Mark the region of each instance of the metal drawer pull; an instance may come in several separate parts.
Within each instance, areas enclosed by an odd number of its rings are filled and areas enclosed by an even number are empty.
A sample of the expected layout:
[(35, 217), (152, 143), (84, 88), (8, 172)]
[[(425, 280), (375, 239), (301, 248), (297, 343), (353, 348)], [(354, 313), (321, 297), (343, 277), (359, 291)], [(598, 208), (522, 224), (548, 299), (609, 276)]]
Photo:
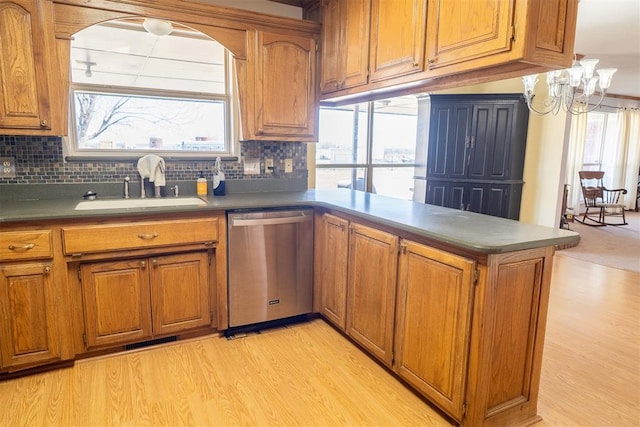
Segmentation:
[(141, 239), (146, 240), (150, 240), (154, 239), (158, 237), (158, 233), (148, 234), (141, 233), (137, 236)]
[(21, 246), (16, 246), (12, 244), (11, 243), (8, 247), (9, 250), (17, 251), (21, 251), (23, 250), (25, 251), (31, 249), (35, 247), (35, 244), (31, 243)]

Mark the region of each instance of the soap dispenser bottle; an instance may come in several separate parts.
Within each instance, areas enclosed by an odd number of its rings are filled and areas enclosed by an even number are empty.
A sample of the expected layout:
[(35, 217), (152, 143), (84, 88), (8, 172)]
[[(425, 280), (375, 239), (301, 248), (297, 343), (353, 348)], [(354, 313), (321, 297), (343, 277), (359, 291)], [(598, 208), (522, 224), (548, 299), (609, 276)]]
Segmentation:
[(207, 181), (202, 171), (200, 171), (200, 173), (196, 183), (196, 191), (198, 196), (206, 196), (208, 192), (207, 185)]

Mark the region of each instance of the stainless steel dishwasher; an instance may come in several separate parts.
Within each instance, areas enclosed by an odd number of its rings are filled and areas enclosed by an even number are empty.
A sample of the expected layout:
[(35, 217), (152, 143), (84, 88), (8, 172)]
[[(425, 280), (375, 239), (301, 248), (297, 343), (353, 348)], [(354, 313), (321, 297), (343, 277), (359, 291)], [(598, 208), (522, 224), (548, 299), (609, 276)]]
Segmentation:
[(298, 209), (233, 212), (228, 213), (228, 272), (229, 324), (230, 328), (287, 318), (312, 312), (313, 244), (313, 209)]

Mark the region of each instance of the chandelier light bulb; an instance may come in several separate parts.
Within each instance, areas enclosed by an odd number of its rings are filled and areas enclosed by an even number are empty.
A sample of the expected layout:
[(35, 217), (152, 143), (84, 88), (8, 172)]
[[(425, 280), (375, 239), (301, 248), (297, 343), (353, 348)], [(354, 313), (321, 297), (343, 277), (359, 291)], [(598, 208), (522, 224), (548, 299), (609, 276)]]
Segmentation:
[(522, 79), (524, 84), (525, 90), (525, 92), (529, 93), (533, 93), (535, 87), (537, 82), (538, 82), (538, 77), (537, 73), (532, 75), (524, 76)]
[(576, 88), (579, 86), (582, 80), (582, 76), (584, 71), (583, 67), (579, 65), (575, 65), (575, 66), (568, 70), (569, 76), (569, 83), (571, 87)]
[(611, 83), (613, 74), (618, 70), (615, 68), (610, 68), (608, 69), (601, 69), (597, 70), (598, 73), (600, 78), (599, 80), (601, 89), (605, 90), (609, 88)]
[(598, 77), (592, 77), (588, 81), (587, 80), (585, 85), (584, 90), (585, 95), (590, 96), (594, 94), (597, 83), (599, 79)]
[(584, 76), (586, 80), (590, 79), (592, 78), (594, 73), (595, 67), (599, 61), (598, 59), (581, 59), (580, 63), (584, 69)]

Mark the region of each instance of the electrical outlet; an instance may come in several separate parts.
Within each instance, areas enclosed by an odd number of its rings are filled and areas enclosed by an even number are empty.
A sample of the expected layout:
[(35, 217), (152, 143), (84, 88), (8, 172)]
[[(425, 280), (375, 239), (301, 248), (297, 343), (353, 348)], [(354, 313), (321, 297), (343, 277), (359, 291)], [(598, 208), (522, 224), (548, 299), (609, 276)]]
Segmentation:
[(293, 171), (293, 159), (289, 158), (285, 159), (285, 165), (284, 170), (285, 168), (285, 173), (292, 173)]
[(15, 157), (0, 157), (0, 178), (15, 178), (16, 174), (16, 166)]
[(274, 172), (274, 159), (272, 158), (266, 158), (265, 161), (265, 172), (266, 174), (270, 174)]

